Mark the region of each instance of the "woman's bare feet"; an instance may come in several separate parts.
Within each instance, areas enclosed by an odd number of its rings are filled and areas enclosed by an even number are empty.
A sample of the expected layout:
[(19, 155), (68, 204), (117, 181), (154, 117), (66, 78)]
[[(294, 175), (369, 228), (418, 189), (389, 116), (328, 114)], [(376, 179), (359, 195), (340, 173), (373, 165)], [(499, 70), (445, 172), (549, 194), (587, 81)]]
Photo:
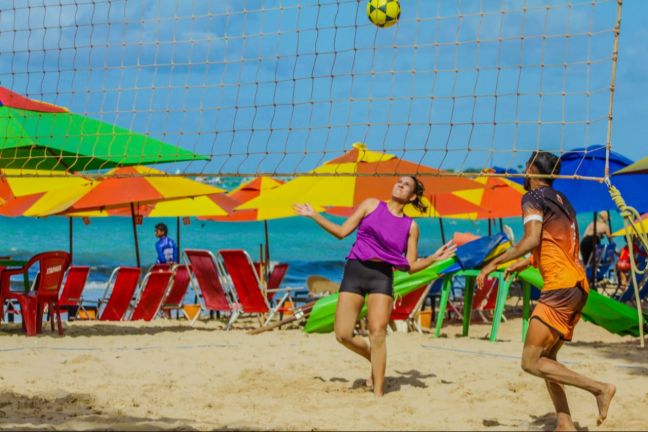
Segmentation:
[(597, 420), (597, 425), (601, 425), (606, 419), (611, 401), (615, 394), (616, 390), (616, 386), (612, 384), (606, 384), (605, 389), (598, 395), (596, 397), (599, 413)]
[(554, 431), (576, 431), (576, 428), (572, 421), (571, 416), (564, 414), (563, 415), (559, 414), (558, 414), (556, 427)]

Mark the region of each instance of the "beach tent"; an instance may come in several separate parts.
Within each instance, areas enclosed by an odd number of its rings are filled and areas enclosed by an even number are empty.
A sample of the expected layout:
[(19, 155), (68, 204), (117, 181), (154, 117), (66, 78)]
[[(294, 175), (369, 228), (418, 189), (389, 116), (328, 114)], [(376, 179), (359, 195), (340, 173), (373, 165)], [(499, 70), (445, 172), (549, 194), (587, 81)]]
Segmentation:
[(121, 166), (197, 160), (205, 160), (209, 158), (129, 130), (84, 116), (72, 113), (66, 108), (27, 98), (6, 88), (0, 87), (0, 128), (3, 132), (0, 137), (0, 168), (55, 170), (74, 172), (105, 169)]
[[(606, 210), (617, 208), (610, 196), (607, 186), (603, 183), (590, 180), (564, 179), (557, 179), (553, 185), (555, 189), (565, 194), (577, 212), (596, 212)], [(605, 167), (606, 147), (601, 145), (595, 145), (585, 148), (577, 148), (564, 153), (561, 157), (561, 169), (560, 174), (565, 176), (604, 177), (605, 173)], [(641, 211), (648, 211), (648, 195), (642, 185), (648, 185), (648, 174), (640, 174), (636, 175), (614, 175), (610, 181), (619, 189), (627, 204), (632, 206)], [(618, 153), (610, 151), (610, 173), (615, 173), (632, 164), (631, 160)]]

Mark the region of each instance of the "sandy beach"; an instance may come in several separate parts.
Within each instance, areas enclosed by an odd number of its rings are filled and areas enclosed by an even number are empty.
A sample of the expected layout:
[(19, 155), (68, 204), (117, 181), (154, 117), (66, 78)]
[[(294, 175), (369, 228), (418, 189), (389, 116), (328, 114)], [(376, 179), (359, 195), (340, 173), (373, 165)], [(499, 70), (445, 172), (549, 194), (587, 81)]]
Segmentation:
[[(295, 329), (250, 336), (242, 329), (224, 332), (218, 322), (198, 323), (193, 329), (186, 322), (170, 321), (107, 324), (75, 322), (68, 325), (65, 338), (48, 335), (28, 339), (7, 325), (0, 334), (0, 391), (0, 426), (5, 429), (247, 429), (334, 429), (338, 430), (433, 429), (544, 430), (553, 428), (552, 406), (542, 381), (519, 370), (520, 341), (520, 319), (511, 319), (501, 328), (500, 341), (494, 344), (483, 339), (490, 327), (473, 324), (470, 338), (461, 338), (459, 325), (445, 326), (442, 339), (427, 335), (395, 333), (388, 337), (389, 358), (385, 397), (378, 401), (360, 384), (368, 374), (368, 364), (340, 347), (332, 335), (308, 335)], [(576, 342), (564, 347), (561, 358), (578, 371), (618, 384), (618, 391), (607, 422), (597, 429), (594, 397), (576, 389), (568, 389), (573, 417), (581, 430), (648, 429), (648, 353), (639, 349), (636, 340), (617, 337), (586, 322), (577, 327)]]

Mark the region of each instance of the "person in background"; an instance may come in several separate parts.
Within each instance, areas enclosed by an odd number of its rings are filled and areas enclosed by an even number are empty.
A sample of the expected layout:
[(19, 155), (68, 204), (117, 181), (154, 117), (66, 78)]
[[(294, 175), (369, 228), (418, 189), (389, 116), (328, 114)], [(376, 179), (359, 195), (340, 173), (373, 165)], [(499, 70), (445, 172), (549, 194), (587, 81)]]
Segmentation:
[(609, 215), (607, 211), (603, 211), (598, 214), (596, 224), (596, 234), (594, 228), (594, 222), (590, 222), (585, 231), (582, 239), (580, 243), (580, 248), (582, 259), (585, 265), (589, 265), (596, 246), (600, 243), (601, 237), (606, 236), (610, 241), (611, 235), (609, 225)]
[(178, 263), (178, 248), (174, 241), (168, 237), (168, 229), (165, 223), (158, 223), (155, 227), (155, 235), (158, 239), (155, 245), (157, 254), (157, 259), (156, 263), (161, 264), (171, 264)]

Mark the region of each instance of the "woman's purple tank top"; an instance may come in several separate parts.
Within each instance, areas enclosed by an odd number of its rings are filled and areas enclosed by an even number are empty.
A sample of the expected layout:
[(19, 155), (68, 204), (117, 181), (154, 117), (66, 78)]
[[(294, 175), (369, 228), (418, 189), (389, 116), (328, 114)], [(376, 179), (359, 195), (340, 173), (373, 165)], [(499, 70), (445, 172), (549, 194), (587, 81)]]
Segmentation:
[(364, 261), (377, 259), (391, 264), (399, 270), (409, 270), (409, 264), (404, 255), (407, 250), (407, 245), (412, 219), (406, 216), (401, 217), (395, 216), (390, 212), (385, 202), (380, 201), (376, 209), (362, 219), (359, 225), (356, 239), (347, 258)]

